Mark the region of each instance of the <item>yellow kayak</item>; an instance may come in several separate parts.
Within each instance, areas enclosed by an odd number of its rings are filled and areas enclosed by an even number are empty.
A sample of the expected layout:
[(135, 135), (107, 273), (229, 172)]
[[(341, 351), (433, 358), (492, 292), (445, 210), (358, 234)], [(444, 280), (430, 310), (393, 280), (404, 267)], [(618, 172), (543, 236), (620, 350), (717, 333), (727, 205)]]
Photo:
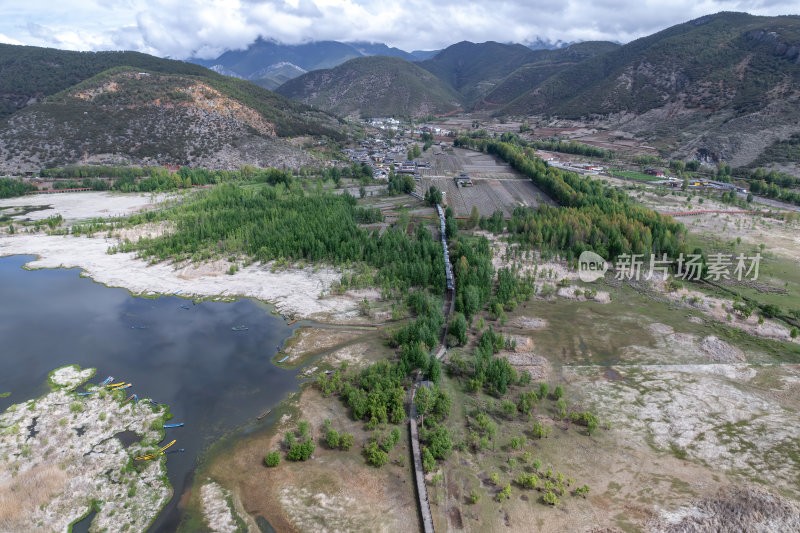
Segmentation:
[(159, 452), (154, 453), (140, 456), (136, 457), (135, 460), (149, 460), (159, 456), (164, 455), (165, 451), (176, 443), (176, 440), (174, 440), (169, 443), (160, 449)]
[(120, 383), (110, 384), (106, 385), (107, 388), (113, 388), (124, 385), (126, 383), (124, 382), (118, 382)]

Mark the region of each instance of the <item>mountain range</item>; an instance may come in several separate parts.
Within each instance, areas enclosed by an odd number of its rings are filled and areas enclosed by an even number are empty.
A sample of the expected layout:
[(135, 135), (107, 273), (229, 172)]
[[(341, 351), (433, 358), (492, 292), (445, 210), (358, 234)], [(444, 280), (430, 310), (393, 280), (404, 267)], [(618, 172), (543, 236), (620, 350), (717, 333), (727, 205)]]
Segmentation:
[(461, 95), (444, 81), (416, 64), (397, 57), (374, 56), (353, 59), (331, 69), (316, 70), (286, 82), (277, 89), (278, 93), (289, 98), (341, 115), (368, 116), (402, 115), (407, 116), (423, 116), (450, 112), (460, 107)]
[[(764, 17), (725, 12), (695, 19), (623, 45), (609, 42), (581, 42), (561, 48), (532, 50), (524, 45), (459, 42), (414, 65), (435, 75), (451, 92), (438, 83), (426, 83), (399, 107), (400, 98), (376, 100), (366, 112), (362, 104), (371, 100), (373, 86), (364, 79), (377, 79), (389, 69), (389, 62), (356, 58), (324, 74), (309, 72), (275, 89), (290, 98), (341, 114), (396, 115), (420, 116), (455, 105), (468, 112), (487, 113), (495, 117), (520, 116), (546, 117), (637, 134), (671, 157), (726, 162), (738, 167), (761, 162), (777, 146), (800, 131), (800, 16)], [(393, 83), (406, 88), (412, 78), (419, 79), (419, 72), (404, 58), (392, 61)]]
[(206, 59), (192, 58), (187, 61), (207, 67), (221, 74), (246, 79), (268, 89), (273, 90), (286, 81), (312, 70), (333, 68), (353, 58), (376, 56), (398, 57), (410, 61), (425, 60), (438, 52), (415, 51), (410, 53), (381, 43), (320, 41), (291, 45), (260, 38), (243, 50), (228, 51), (214, 59)]
[[(227, 168), (245, 162), (269, 163), (298, 161), (301, 153), (285, 138), (312, 135), (341, 138), (343, 123), (336, 116), (418, 116), (463, 111), (490, 117), (528, 117), (531, 123), (569, 124), (631, 133), (657, 147), (668, 158), (724, 160), (734, 166), (769, 165), (773, 154), (786, 152), (784, 142), (800, 137), (800, 16), (763, 17), (724, 12), (695, 19), (623, 45), (610, 42), (580, 42), (561, 47), (531, 49), (540, 45), (460, 42), (436, 52), (407, 52), (378, 43), (345, 43), (332, 41), (286, 45), (262, 39), (241, 51), (230, 51), (213, 60), (175, 61), (133, 52), (74, 52), (0, 44), (0, 172), (111, 156), (139, 163), (161, 162)], [(780, 163), (800, 169), (800, 163), (784, 159)], [(274, 87), (277, 95), (250, 82)]]

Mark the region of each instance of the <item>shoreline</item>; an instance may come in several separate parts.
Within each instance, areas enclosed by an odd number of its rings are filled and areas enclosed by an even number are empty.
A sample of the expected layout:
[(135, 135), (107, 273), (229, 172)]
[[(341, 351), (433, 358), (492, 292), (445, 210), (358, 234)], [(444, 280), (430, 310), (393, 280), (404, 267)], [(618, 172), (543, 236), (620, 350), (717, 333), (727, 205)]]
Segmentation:
[(313, 320), (344, 325), (360, 325), (356, 300), (346, 295), (328, 295), (331, 285), (340, 278), (340, 272), (331, 267), (311, 267), (273, 271), (270, 264), (243, 267), (233, 275), (227, 274), (227, 264), (205, 263), (178, 266), (166, 262), (149, 264), (138, 258), (134, 252), (106, 253), (109, 247), (117, 244), (117, 240), (101, 237), (71, 236), (36, 234), (16, 234), (0, 236), (0, 257), (20, 255), (35, 256), (32, 260), (25, 262), (21, 267), (29, 270), (66, 268), (79, 268), (82, 276), (110, 288), (123, 288), (135, 296), (152, 297), (173, 295), (185, 298), (218, 299), (252, 298), (273, 306), (276, 312), (292, 315), (299, 320)]

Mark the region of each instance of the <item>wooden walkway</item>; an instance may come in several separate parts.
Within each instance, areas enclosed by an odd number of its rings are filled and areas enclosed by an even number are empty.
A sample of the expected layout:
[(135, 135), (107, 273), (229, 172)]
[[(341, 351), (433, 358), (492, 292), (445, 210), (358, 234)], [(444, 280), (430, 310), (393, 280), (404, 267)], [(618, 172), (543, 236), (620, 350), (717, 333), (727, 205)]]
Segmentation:
[[(417, 420), (417, 411), (414, 401), (414, 396), (418, 386), (421, 374), (419, 374), (410, 392), (409, 409), (409, 425), (413, 459), (417, 492), (424, 533), (434, 533), (434, 527), (427, 490), (419, 440)], [(449, 254), (445, 232), (445, 217), (441, 206), (437, 204), (437, 209), (444, 252), (447, 283), (447, 289), (443, 304), (443, 311), (445, 318), (440, 344), (435, 351), (430, 353), (433, 356), (440, 360), (446, 352), (445, 344), (447, 328), (447, 318), (454, 308), (455, 292), (454, 276), (449, 261)], [(410, 193), (417, 198), (421, 196), (417, 193)]]
[(428, 498), (423, 466), (421, 458), (421, 452), (418, 435), (417, 418), (417, 411), (414, 402), (414, 397), (418, 383), (415, 383), (410, 392), (409, 425), (416, 485), (424, 533), (434, 533), (434, 529), (432, 515)]

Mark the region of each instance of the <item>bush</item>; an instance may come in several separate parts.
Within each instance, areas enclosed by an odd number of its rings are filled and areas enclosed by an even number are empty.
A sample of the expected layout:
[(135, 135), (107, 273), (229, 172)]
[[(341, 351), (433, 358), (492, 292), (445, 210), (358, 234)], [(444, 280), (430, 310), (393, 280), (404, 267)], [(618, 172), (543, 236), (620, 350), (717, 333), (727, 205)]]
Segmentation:
[(476, 503), (480, 500), (481, 496), (480, 492), (476, 489), (473, 488), (470, 492), (470, 496), (469, 499), (472, 504)]
[(354, 435), (347, 433), (342, 433), (339, 438), (339, 445), (342, 450), (349, 450), (352, 446), (354, 442)]
[(591, 435), (597, 428), (599, 424), (599, 420), (596, 416), (589, 412), (572, 412), (570, 415), (572, 422), (583, 425), (587, 427), (588, 434)]
[(265, 458), (265, 462), (266, 466), (270, 467), (274, 467), (278, 465), (280, 461), (280, 453), (277, 451), (272, 451), (267, 454)]
[(372, 441), (365, 449), (364, 453), (367, 458), (368, 463), (374, 466), (379, 467), (385, 465), (388, 461), (388, 454), (382, 450), (381, 450), (376, 441)]
[(340, 443), (340, 436), (338, 432), (334, 429), (330, 429), (327, 433), (326, 438), (326, 442), (329, 448), (333, 449), (339, 447)]
[(504, 500), (510, 499), (511, 495), (511, 491), (510, 484), (506, 484), (503, 488), (497, 495), (497, 498), (496, 496), (498, 502), (502, 502)]
[(557, 497), (553, 492), (549, 491), (545, 493), (543, 497), (543, 501), (547, 504), (554, 506), (558, 505), (559, 501)]
[(310, 439), (304, 441), (295, 443), (291, 448), (287, 454), (287, 459), (294, 461), (305, 461), (313, 454), (315, 447), (312, 440)]

